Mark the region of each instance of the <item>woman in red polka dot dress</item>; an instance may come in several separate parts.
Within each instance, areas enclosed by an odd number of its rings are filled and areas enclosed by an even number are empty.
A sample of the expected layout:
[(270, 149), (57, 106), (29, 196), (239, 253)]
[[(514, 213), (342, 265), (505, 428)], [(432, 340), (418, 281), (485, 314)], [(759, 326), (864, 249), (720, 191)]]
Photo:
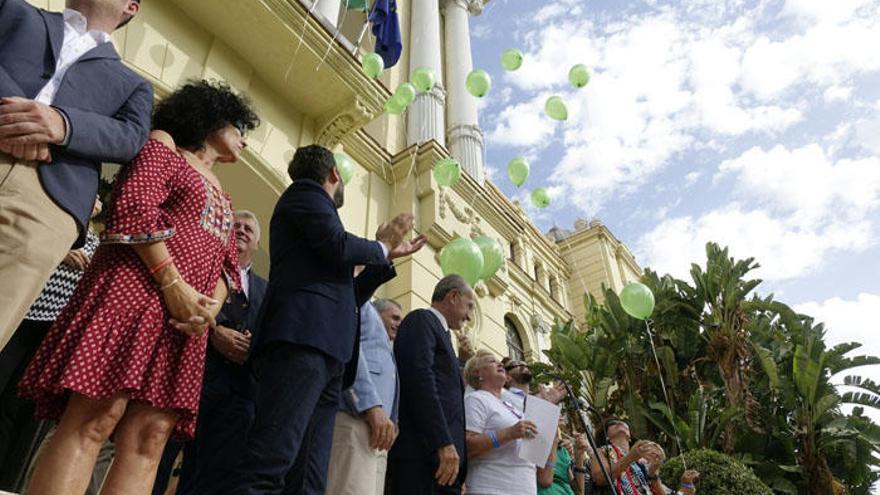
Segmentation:
[(158, 104), (152, 122), (156, 130), (134, 161), (124, 168), (117, 179), (103, 240), (73, 297), (44, 340), (19, 385), (19, 394), (36, 402), (38, 416), (60, 420), (39, 461), (28, 494), (84, 494), (101, 444), (113, 434), (117, 453), (101, 493), (149, 494), (163, 449), (170, 435), (193, 438), (202, 381), (208, 328), (229, 290), (238, 290), (239, 274), (232, 224), (232, 205), (212, 169), (216, 162), (235, 162), (245, 145), (244, 133), (259, 123), (248, 103), (224, 85), (202, 81), (187, 84)]

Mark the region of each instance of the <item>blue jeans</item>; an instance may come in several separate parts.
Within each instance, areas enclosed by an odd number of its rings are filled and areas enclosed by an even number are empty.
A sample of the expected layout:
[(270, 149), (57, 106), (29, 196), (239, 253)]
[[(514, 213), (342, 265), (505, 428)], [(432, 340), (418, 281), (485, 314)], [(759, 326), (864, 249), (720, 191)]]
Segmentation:
[(339, 405), (344, 364), (314, 348), (277, 343), (273, 348), (258, 355), (253, 364), (257, 380), (255, 419), (251, 429), (229, 493), (237, 495), (262, 495), (275, 494), (324, 495), (331, 448), (335, 415)]

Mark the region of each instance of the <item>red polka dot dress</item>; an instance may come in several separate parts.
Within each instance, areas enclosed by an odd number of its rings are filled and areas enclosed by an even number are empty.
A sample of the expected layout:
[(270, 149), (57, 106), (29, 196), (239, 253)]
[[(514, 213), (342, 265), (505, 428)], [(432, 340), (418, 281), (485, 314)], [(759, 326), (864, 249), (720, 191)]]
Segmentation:
[(38, 417), (58, 419), (63, 412), (71, 390), (96, 400), (107, 398), (120, 391), (127, 391), (132, 399), (147, 402), (158, 408), (176, 411), (181, 416), (174, 431), (178, 438), (193, 438), (203, 375), (207, 336), (189, 337), (172, 327), (161, 295), (147, 269), (129, 244), (164, 240), (183, 279), (201, 294), (212, 295), (220, 277), (224, 274), (232, 291), (239, 287), (238, 259), (234, 241), (232, 208), (229, 197), (196, 171), (178, 154), (156, 140), (150, 140), (131, 164), (122, 171), (116, 181), (107, 228), (102, 235), (102, 242), (70, 302), (55, 322), (26, 371), (19, 385), (20, 396), (36, 401)]

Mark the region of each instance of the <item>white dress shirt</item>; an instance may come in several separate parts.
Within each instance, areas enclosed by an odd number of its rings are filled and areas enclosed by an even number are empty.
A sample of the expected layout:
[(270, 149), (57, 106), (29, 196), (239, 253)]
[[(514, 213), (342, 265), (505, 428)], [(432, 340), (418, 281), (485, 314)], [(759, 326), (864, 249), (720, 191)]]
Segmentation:
[(47, 105), (51, 105), (55, 97), (67, 71), (76, 61), (86, 53), (102, 43), (110, 42), (110, 35), (104, 31), (87, 30), (87, 19), (78, 11), (71, 9), (65, 9), (63, 13), (64, 23), (64, 34), (62, 44), (56, 64), (56, 70), (51, 78), (40, 91), (34, 99)]
[(248, 275), (251, 269), (252, 264), (249, 264), (245, 267), (240, 267), (240, 284), (242, 293), (249, 301), (249, 277)]
[(446, 319), (444, 315), (434, 308), (429, 306), (428, 310), (432, 312), (439, 320), (444, 329), (448, 334), (450, 330)]

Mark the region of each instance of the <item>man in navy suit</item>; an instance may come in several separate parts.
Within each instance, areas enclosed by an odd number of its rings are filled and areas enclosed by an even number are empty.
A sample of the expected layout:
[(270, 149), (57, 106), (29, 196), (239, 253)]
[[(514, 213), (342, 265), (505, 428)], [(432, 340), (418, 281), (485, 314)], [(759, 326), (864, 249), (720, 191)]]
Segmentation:
[(466, 473), (465, 422), (463, 398), (464, 388), (459, 362), (451, 342), (450, 329), (458, 330), (469, 320), (475, 299), (474, 291), (460, 275), (449, 275), (439, 281), (433, 292), (431, 308), (411, 311), (400, 325), (395, 343), (395, 356), (397, 361), (401, 387), (399, 419), (400, 433), (389, 455), (389, 467), (391, 494), (399, 495), (460, 494)]
[(101, 162), (128, 163), (147, 140), (153, 98), (151, 84), (123, 65), (110, 40), (110, 33), (130, 20), (139, 11), (139, 0), (68, 0), (64, 13), (51, 13), (34, 7), (23, 0), (0, 0), (0, 280), (15, 282), (0, 284), (0, 347), (4, 346), (53, 271), (71, 248), (82, 246), (98, 186), (99, 171)]
[(180, 495), (209, 495), (226, 493), (231, 469), (235, 467), (254, 416), (254, 402), (249, 370), (244, 366), (256, 328), (258, 313), (267, 288), (267, 281), (252, 271), (252, 260), (259, 247), (261, 229), (257, 217), (249, 210), (237, 210), (234, 215), (234, 232), (239, 259), (242, 290), (229, 296), (216, 318), (217, 326), (211, 329), (195, 438), (189, 442), (169, 441), (164, 451), (153, 489), (153, 495), (164, 495), (176, 456), (183, 449), (183, 462), (176, 493)]
[[(337, 211), (344, 203), (344, 187), (332, 153), (317, 144), (297, 149), (288, 171), (293, 183), (281, 196), (274, 211), (270, 228), (270, 274), (268, 287), (252, 347), (251, 362), (256, 379), (256, 415), (230, 492), (238, 495), (276, 493), (324, 494), (334, 421), (342, 389), (353, 381), (358, 361), (359, 308), (379, 285), (395, 275), (389, 259), (410, 254), (418, 242), (403, 240), (412, 228), (412, 214), (402, 214), (378, 229), (375, 242), (360, 238), (345, 231)], [(355, 265), (368, 265), (355, 280), (353, 272)]]

